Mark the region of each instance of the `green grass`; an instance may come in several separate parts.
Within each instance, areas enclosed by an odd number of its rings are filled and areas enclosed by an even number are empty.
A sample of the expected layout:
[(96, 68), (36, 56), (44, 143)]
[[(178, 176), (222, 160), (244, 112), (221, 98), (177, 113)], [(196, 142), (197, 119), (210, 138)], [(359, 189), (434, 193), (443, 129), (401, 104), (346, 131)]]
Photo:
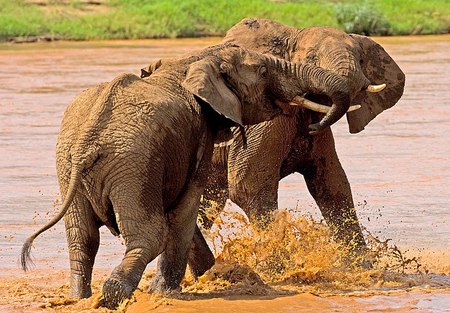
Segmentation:
[(191, 37), (216, 35), (221, 36), (233, 25), (245, 17), (262, 17), (271, 19), (300, 28), (315, 25), (338, 27), (349, 32), (355, 32), (370, 35), (394, 35), (444, 33), (450, 33), (450, 2), (445, 0), (367, 0), (363, 2), (354, 0), (335, 1), (281, 0), (276, 1), (260, 0), (135, 0), (110, 0), (103, 5), (100, 10), (90, 10), (83, 1), (75, 0), (61, 2), (61, 0), (48, 0), (46, 6), (31, 5), (22, 0), (0, 0), (0, 40), (5, 41), (18, 36), (32, 36), (47, 35), (69, 39), (81, 40), (98, 39), (122, 39), (176, 37)]
[(11, 37), (16, 36), (23, 36), (40, 34), (41, 32), (46, 30), (43, 28), (44, 22), (44, 17), (39, 10), (39, 9), (33, 6), (25, 6), (22, 1), (15, 2), (6, 0), (0, 0), (0, 40), (6, 40)]
[(356, 33), (366, 35), (387, 35), (389, 32), (390, 26), (384, 14), (374, 4), (367, 1), (365, 1), (356, 5), (352, 3), (338, 4), (336, 7), (336, 15), (339, 26), (345, 31), (349, 33)]
[[(450, 32), (450, 2), (447, 0), (383, 0), (377, 1), (373, 0), (357, 1), (341, 1), (336, 5), (338, 21), (341, 13), (341, 17), (346, 14), (350, 16), (354, 14), (353, 18), (347, 16), (344, 22), (340, 21), (339, 26), (343, 29), (350, 32), (363, 33), (369, 30), (368, 34), (373, 35), (399, 35), (422, 34), (441, 34)], [(372, 27), (374, 23), (375, 27)]]
[(406, 35), (409, 34), (429, 34), (450, 33), (450, 2), (446, 0), (425, 0), (403, 1), (389, 0), (391, 1), (381, 1), (377, 2), (378, 7), (384, 12), (387, 19), (396, 22), (391, 24), (391, 30), (392, 34)]

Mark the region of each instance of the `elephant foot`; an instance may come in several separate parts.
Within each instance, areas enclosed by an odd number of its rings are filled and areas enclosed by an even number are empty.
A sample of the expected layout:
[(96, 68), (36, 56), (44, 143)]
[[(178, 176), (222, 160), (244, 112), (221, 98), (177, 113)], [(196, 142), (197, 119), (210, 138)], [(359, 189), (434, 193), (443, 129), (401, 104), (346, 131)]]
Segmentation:
[(374, 268), (374, 263), (373, 265), (374, 260), (373, 256), (367, 248), (363, 248), (365, 249), (356, 257), (356, 265), (360, 267), (365, 270), (370, 270)]
[(77, 299), (81, 299), (88, 298), (92, 296), (92, 292), (90, 288), (85, 288), (81, 289), (72, 287), (69, 293), (69, 297), (72, 298)]
[(122, 302), (126, 299), (130, 298), (132, 296), (134, 289), (128, 286), (117, 280), (109, 278), (104, 283), (102, 292), (103, 294), (103, 300), (101, 305), (109, 309), (113, 310), (117, 308), (120, 304)]
[(90, 284), (86, 283), (83, 279), (72, 279), (71, 284), (69, 295), (71, 298), (78, 299), (88, 298), (92, 296), (92, 292)]
[(367, 270), (373, 269), (374, 265), (373, 264), (373, 259), (371, 256), (370, 252), (365, 247), (356, 251), (350, 251), (350, 253), (346, 256), (346, 260), (345, 260), (348, 267), (358, 267)]
[(189, 266), (191, 273), (194, 277), (196, 280), (201, 276), (207, 271), (213, 267), (215, 263), (215, 259), (213, 255), (211, 253), (212, 257), (207, 257), (204, 259), (200, 260), (198, 259), (193, 261), (189, 260)]
[(148, 290), (148, 293), (153, 293), (165, 296), (167, 296), (173, 293), (180, 292), (181, 288), (179, 284), (175, 283), (171, 283), (165, 279), (162, 275), (157, 274), (154, 278)]

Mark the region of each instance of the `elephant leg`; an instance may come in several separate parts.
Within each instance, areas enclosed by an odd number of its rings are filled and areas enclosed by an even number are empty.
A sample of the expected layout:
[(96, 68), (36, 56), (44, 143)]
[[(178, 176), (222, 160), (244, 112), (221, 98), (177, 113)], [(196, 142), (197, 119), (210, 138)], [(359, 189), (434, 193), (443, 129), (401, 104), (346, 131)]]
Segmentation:
[(227, 171), (226, 167), (222, 166), (216, 166), (213, 163), (209, 172), (207, 182), (200, 205), (199, 215), (201, 223), (201, 226), (205, 229), (210, 229), (213, 224), (215, 219), (219, 216), (223, 209), (228, 198), (228, 192)]
[(94, 261), (99, 245), (99, 226), (96, 221), (91, 205), (87, 199), (79, 195), (77, 195), (65, 216), (65, 222), (66, 234), (68, 245), (70, 261), (71, 276), (70, 281), (70, 297), (77, 298), (87, 298), (92, 295), (91, 284), (92, 273)]
[[(222, 187), (227, 185), (227, 175), (226, 168), (220, 167), (215, 167), (213, 163), (213, 167), (209, 172), (206, 187), (203, 193), (203, 198), (200, 203), (199, 215), (201, 220), (201, 226), (206, 229), (210, 229), (214, 222), (214, 221), (224, 208), (228, 195), (227, 189)], [(213, 254), (204, 238), (199, 226), (196, 225), (192, 243), (188, 258), (188, 262), (191, 273), (196, 278), (202, 275), (215, 264), (215, 259)]]
[(263, 226), (272, 219), (274, 210), (278, 208), (278, 185), (280, 178), (280, 173), (282, 165), (290, 150), (297, 131), (296, 121), (295, 117), (285, 116), (280, 116), (271, 121), (262, 123), (252, 126), (246, 128), (247, 140), (247, 147), (243, 148), (242, 137), (236, 135), (230, 149), (228, 163), (228, 178), (230, 199), (242, 208), (252, 222), (256, 222), (258, 225)]
[(365, 251), (366, 245), (358, 220), (354, 206), (350, 185), (336, 153), (333, 138), (331, 131), (327, 131), (322, 134), (318, 135), (313, 145), (313, 159), (311, 164), (307, 164), (300, 172), (303, 174), (309, 191), (315, 200), (326, 222), (337, 240), (344, 243), (353, 251), (358, 253)]
[(215, 264), (215, 258), (206, 241), (204, 238), (202, 233), (198, 226), (196, 226), (191, 247), (188, 258), (188, 262), (190, 270), (195, 279), (204, 274), (208, 270)]
[(223, 142), (219, 144), (215, 144), (209, 172), (207, 178), (206, 184), (201, 203), (199, 214), (203, 228), (210, 229), (214, 221), (222, 211), (228, 198), (228, 181), (227, 176), (229, 144)]
[(188, 255), (196, 226), (196, 219), (198, 212), (199, 199), (203, 188), (199, 188), (196, 192), (192, 189), (197, 189), (191, 186), (189, 191), (185, 194), (177, 206), (170, 212), (168, 217), (169, 223), (169, 232), (167, 244), (165, 249), (160, 256), (158, 260), (156, 275), (150, 287), (149, 292), (164, 294), (179, 288), (181, 281), (184, 276), (188, 259)]
[[(230, 188), (230, 199), (240, 207), (241, 207), (248, 217), (251, 223), (255, 223), (259, 227), (263, 227), (272, 221), (274, 216), (274, 212), (278, 207), (278, 187), (280, 178), (279, 173), (279, 167), (274, 167), (272, 171), (264, 171), (267, 175), (265, 179), (256, 183), (256, 182), (246, 186), (242, 186), (241, 184), (237, 184)], [(243, 189), (245, 187), (245, 193), (238, 191)], [(251, 183), (252, 178), (249, 178)]]
[[(153, 201), (141, 200), (153, 206), (143, 206), (139, 195), (132, 197), (122, 194), (111, 198), (120, 231), (124, 239), (126, 248), (125, 255), (120, 264), (115, 268), (110, 276), (105, 282), (103, 288), (103, 297), (104, 301), (103, 305), (110, 309), (115, 309), (124, 300), (130, 297), (138, 285), (147, 264), (157, 257), (163, 250), (167, 241), (168, 235), (168, 226), (167, 218), (164, 213), (162, 202), (162, 197), (157, 197), (159, 201)], [(137, 190), (131, 186), (127, 185), (128, 188), (120, 188), (123, 190)]]
[[(201, 274), (214, 265), (214, 257), (207, 244), (196, 225), (200, 202), (200, 197), (204, 191), (204, 187), (206, 182), (213, 148), (212, 138), (207, 137), (204, 150), (196, 172), (189, 183), (177, 204), (168, 214), (169, 228), (169, 236), (165, 250), (160, 256), (158, 262), (156, 275), (148, 291), (162, 294), (179, 289), (180, 284), (186, 270), (188, 259), (191, 260), (190, 266), (195, 276)], [(200, 247), (194, 247), (190, 259), (189, 256), (195, 232), (196, 234), (195, 244), (200, 244)], [(205, 258), (198, 258), (202, 254)]]

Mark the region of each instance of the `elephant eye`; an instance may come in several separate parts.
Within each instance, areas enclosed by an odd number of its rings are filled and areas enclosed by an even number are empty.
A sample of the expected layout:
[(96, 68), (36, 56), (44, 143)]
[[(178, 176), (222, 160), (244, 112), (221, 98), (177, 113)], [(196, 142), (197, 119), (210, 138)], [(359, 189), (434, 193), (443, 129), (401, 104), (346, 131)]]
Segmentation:
[(266, 66), (261, 66), (258, 71), (259, 75), (263, 76), (267, 73), (267, 69)]
[(221, 63), (220, 66), (220, 73), (225, 74), (230, 73), (232, 70), (232, 66), (230, 64), (226, 63)]

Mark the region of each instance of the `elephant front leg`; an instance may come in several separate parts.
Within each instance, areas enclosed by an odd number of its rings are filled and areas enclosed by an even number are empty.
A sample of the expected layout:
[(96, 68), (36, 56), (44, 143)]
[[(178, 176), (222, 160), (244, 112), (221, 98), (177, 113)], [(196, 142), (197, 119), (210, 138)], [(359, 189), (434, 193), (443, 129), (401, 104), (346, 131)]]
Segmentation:
[(251, 222), (263, 227), (273, 219), (273, 213), (278, 207), (278, 186), (282, 165), (288, 155), (297, 132), (297, 119), (290, 116), (282, 115), (271, 121), (247, 127), (247, 146), (245, 149), (241, 136), (235, 137), (230, 149), (228, 156), (228, 177), (229, 193), (230, 199), (242, 208), (249, 218)]
[(196, 226), (192, 243), (188, 258), (188, 262), (191, 272), (195, 279), (204, 274), (208, 270), (215, 264), (215, 258), (206, 241), (201, 231), (198, 226)]
[(94, 261), (99, 245), (99, 233), (98, 226), (93, 215), (93, 212), (89, 202), (85, 198), (77, 197), (73, 202), (71, 207), (65, 216), (65, 222), (66, 234), (68, 245), (70, 261), (71, 276), (70, 281), (70, 297), (77, 298), (87, 298), (92, 295), (91, 284), (92, 273)]
[[(308, 189), (318, 205), (327, 224), (330, 228), (335, 238), (346, 245), (350, 249), (351, 257), (361, 259), (366, 251), (366, 245), (354, 206), (350, 185), (343, 169), (339, 161), (333, 145), (328, 151), (324, 141), (320, 143), (321, 147), (321, 153), (316, 152), (314, 161), (301, 171), (304, 176)], [(370, 264), (364, 261), (359, 261), (360, 264), (370, 267)]]
[[(211, 168), (209, 172), (206, 187), (203, 193), (203, 201), (201, 202), (199, 214), (202, 226), (205, 229), (210, 229), (216, 219), (224, 208), (228, 195), (227, 171), (226, 166), (212, 162)], [(215, 263), (215, 258), (206, 241), (199, 227), (196, 226), (191, 247), (188, 258), (188, 262), (191, 273), (196, 279), (212, 267)], [(218, 151), (216, 147), (215, 153)]]
[(200, 205), (199, 216), (201, 220), (202, 227), (209, 230), (212, 226), (216, 218), (219, 216), (223, 209), (228, 198), (228, 192), (227, 171), (226, 167), (220, 166), (216, 166), (213, 164), (209, 173), (205, 189), (203, 195), (203, 199)]
[(280, 179), (278, 173), (273, 172), (272, 175), (268, 174), (265, 180), (258, 182), (250, 179), (244, 182), (230, 186), (230, 199), (238, 205), (246, 214), (252, 223), (261, 228), (265, 228), (267, 224), (273, 221), (274, 213), (278, 207), (278, 183)]

